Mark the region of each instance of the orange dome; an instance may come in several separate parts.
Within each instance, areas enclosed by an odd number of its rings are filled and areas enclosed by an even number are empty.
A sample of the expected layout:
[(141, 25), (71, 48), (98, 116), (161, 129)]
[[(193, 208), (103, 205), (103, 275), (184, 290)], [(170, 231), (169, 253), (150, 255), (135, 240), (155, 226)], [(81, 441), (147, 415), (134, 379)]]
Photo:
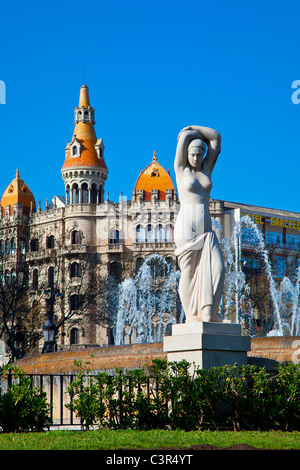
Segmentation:
[[(67, 144), (65, 161), (63, 165), (62, 169), (78, 167), (97, 167), (107, 171), (107, 167), (103, 158), (99, 158), (99, 155), (96, 149), (97, 147), (102, 141), (97, 139), (94, 127), (94, 109), (90, 107), (88, 87), (84, 84), (80, 89), (79, 107), (75, 108), (75, 127), (72, 140), (71, 142)], [(75, 159), (70, 148), (75, 141), (80, 145), (80, 152), (77, 153)], [(88, 119), (79, 119), (79, 115), (83, 117), (84, 113), (88, 113)]]
[(23, 204), (23, 213), (28, 214), (32, 205), (33, 212), (37, 211), (36, 210), (36, 205), (34, 197), (31, 191), (27, 185), (19, 176), (19, 171), (17, 168), (16, 176), (4, 192), (0, 204), (4, 211), (6, 206), (10, 206), (11, 214), (12, 212), (12, 208), (14, 204), (19, 203)]
[(152, 163), (146, 167), (144, 171), (141, 172), (135, 186), (135, 195), (138, 190), (144, 190), (144, 200), (151, 200), (151, 190), (158, 190), (158, 200), (165, 200), (165, 193), (166, 189), (174, 191), (175, 188), (170, 175), (168, 171), (167, 171), (157, 162), (156, 153), (154, 152), (153, 156)]

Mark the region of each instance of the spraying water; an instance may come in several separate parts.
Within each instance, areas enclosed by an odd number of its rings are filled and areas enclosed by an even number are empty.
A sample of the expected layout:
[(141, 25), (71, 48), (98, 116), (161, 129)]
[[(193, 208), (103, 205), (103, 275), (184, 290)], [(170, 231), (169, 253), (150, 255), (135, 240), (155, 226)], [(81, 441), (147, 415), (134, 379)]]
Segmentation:
[[(260, 255), (268, 281), (268, 286), (272, 303), (272, 330), (268, 332), (269, 336), (279, 336), (300, 335), (300, 265), (297, 269), (294, 283), (287, 277), (283, 277), (278, 287), (273, 271), (263, 234), (249, 216), (243, 216), (236, 224), (230, 239), (221, 238), (222, 227), (213, 219), (213, 226), (219, 238), (224, 257), (226, 273), (223, 299), (220, 306), (220, 312), (227, 320), (235, 307), (236, 315), (234, 321), (246, 325), (247, 334), (255, 337), (254, 324), (254, 310), (251, 305), (250, 294), (250, 288), (246, 281), (246, 276), (243, 270), (243, 264), (238, 258), (238, 249), (244, 228), (250, 229), (255, 239), (254, 250)], [(180, 276), (180, 271), (174, 271), (165, 258), (157, 254), (153, 254), (146, 259), (138, 271), (134, 279), (125, 279), (118, 287), (118, 303), (115, 321), (115, 345), (126, 344), (132, 341), (139, 343), (162, 341), (168, 326), (176, 322), (183, 323), (185, 317), (182, 306), (178, 316), (178, 303), (180, 304), (178, 293), (178, 284)]]
[[(119, 285), (118, 292), (119, 304), (115, 324), (115, 345), (126, 344), (132, 341), (132, 336), (135, 343), (150, 343), (156, 341), (161, 342), (168, 326), (176, 322), (176, 315), (178, 300), (178, 284), (180, 273), (179, 271), (175, 272), (170, 264), (161, 256), (156, 253), (146, 259), (138, 271), (134, 279), (130, 278), (125, 280)], [(183, 321), (183, 315), (181, 311), (179, 322)]]
[[(270, 296), (272, 301), (274, 322), (273, 328), (268, 334), (269, 336), (300, 335), (300, 310), (299, 305), (300, 283), (300, 267), (297, 268), (295, 284), (287, 276), (283, 277), (278, 287), (276, 284), (275, 278), (263, 234), (249, 216), (244, 216), (236, 224), (232, 237), (230, 241), (225, 240), (223, 244), (224, 249), (229, 253), (228, 262), (232, 264), (234, 263), (233, 259), (232, 248), (237, 239), (241, 239), (243, 226), (250, 229), (254, 235), (255, 241), (254, 250), (261, 255), (265, 272), (268, 280)], [(246, 294), (249, 293), (249, 287), (243, 283), (243, 277), (241, 271), (237, 271), (231, 270), (232, 280), (228, 280), (231, 284), (237, 281), (236, 276), (237, 272), (241, 272), (240, 287), (244, 289)]]

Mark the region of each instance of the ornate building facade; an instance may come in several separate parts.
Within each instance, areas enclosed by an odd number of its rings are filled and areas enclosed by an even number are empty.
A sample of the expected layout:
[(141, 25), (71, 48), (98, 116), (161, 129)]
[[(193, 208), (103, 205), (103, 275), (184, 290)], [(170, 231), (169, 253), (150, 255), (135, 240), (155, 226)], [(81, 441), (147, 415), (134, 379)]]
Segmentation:
[[(160, 165), (155, 151), (149, 165), (139, 173), (130, 201), (124, 200), (121, 193), (118, 203), (110, 201), (104, 186), (108, 175), (103, 139), (97, 139), (94, 124), (95, 110), (90, 104), (88, 87), (84, 85), (80, 88), (79, 104), (75, 109), (75, 126), (71, 141), (67, 143), (61, 173), (65, 189), (64, 196), (55, 196), (43, 212), (17, 169), (16, 176), (4, 191), (0, 204), (0, 239), (2, 259), (2, 284), (25, 273), (27, 292), (31, 301), (35, 300), (41, 319), (35, 321), (35, 329), (41, 333), (46, 314), (52, 312), (57, 331), (57, 348), (96, 344), (101, 346), (114, 343), (113, 325), (107, 314), (109, 307), (105, 290), (110, 274), (118, 282), (133, 276), (146, 258), (155, 253), (160, 254), (176, 269), (176, 259), (174, 252), (173, 230), (179, 207), (176, 189), (169, 172)], [(243, 214), (249, 214), (269, 244), (273, 244), (281, 260), (293, 260), (300, 247), (300, 214), (210, 199), (211, 216), (223, 227), (221, 236), (230, 239), (236, 223)], [(239, 263), (256, 249), (250, 233), (245, 231), (240, 241)], [(41, 338), (36, 351), (41, 350), (44, 342)]]
[(20, 177), (19, 171), (2, 196), (1, 203), (0, 238), (3, 248), (3, 270), (14, 274), (17, 264), (27, 265), (28, 287), (35, 299), (41, 289), (40, 311), (45, 315), (52, 305), (55, 324), (61, 323), (57, 337), (57, 347), (68, 347), (73, 344), (80, 345), (94, 344), (105, 345), (113, 342), (112, 325), (103, 310), (107, 306), (104, 293), (105, 281), (111, 274), (119, 282), (125, 278), (133, 275), (144, 260), (153, 253), (159, 253), (175, 264), (173, 234), (174, 223), (178, 209), (176, 190), (169, 172), (160, 165), (154, 152), (151, 162), (145, 170), (140, 172), (130, 201), (124, 200), (121, 193), (118, 203), (111, 202), (104, 188), (108, 172), (104, 155), (104, 146), (102, 138), (98, 139), (95, 132), (94, 109), (90, 104), (88, 87), (84, 84), (80, 90), (79, 105), (75, 109), (75, 125), (72, 139), (67, 144), (61, 172), (65, 187), (65, 196), (55, 196), (43, 212), (26, 184)]

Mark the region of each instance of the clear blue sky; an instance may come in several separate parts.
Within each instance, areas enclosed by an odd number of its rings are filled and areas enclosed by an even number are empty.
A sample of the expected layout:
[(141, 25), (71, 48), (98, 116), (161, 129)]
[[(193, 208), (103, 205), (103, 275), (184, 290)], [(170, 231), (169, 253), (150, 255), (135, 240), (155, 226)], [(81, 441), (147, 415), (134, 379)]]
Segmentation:
[(92, 104), (96, 109), (96, 134), (104, 140), (106, 161), (109, 171), (106, 187), (112, 200), (117, 200), (121, 190), (130, 199), (140, 169), (149, 165), (154, 149), (160, 163), (174, 175), (173, 164), (178, 132), (184, 127), (191, 124), (213, 127), (222, 134), (222, 150), (214, 174), (211, 197), (300, 212), (299, 190), (300, 148), (300, 106), (292, 103), (292, 81), (300, 79), (300, 1), (204, 1), (152, 0), (148, 2), (137, 0), (47, 1), (17, 0), (1, 4), (0, 55), (0, 79), (6, 83), (6, 105), (0, 105), (1, 166), (0, 193), (4, 192), (19, 166), (20, 174), (44, 208), (46, 198), (65, 194), (60, 172), (63, 162), (66, 143), (71, 140), (74, 127), (74, 108), (78, 103), (79, 89), (83, 82), (83, 66)]

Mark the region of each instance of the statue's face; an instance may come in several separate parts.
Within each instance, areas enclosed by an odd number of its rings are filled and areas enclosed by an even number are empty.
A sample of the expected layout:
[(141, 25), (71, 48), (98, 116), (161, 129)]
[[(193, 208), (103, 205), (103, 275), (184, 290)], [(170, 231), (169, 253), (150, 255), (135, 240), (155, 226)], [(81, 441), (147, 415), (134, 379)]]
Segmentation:
[(206, 148), (205, 144), (202, 140), (198, 139), (194, 139), (196, 140), (192, 141), (188, 148), (188, 161), (190, 165), (193, 169), (199, 169), (201, 166), (204, 156), (206, 152)]

